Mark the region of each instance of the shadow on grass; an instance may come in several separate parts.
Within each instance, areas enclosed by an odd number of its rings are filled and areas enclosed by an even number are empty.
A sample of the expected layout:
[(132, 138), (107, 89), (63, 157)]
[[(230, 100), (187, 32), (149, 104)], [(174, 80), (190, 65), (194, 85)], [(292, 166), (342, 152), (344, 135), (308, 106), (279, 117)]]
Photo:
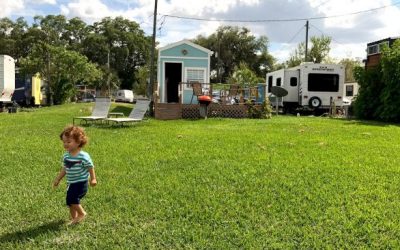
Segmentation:
[(110, 109), (110, 113), (124, 113), (125, 116), (129, 116), (130, 113), (132, 109), (132, 107), (124, 106), (118, 106), (114, 107), (111, 111)]
[(20, 230), (0, 236), (0, 243), (5, 243), (24, 242), (33, 239), (39, 236), (40, 235), (52, 232), (58, 231), (61, 229), (65, 222), (62, 220), (56, 220), (58, 221), (54, 221), (48, 222), (40, 226), (39, 226), (21, 231)]
[(144, 125), (150, 121), (147, 119), (146, 119), (142, 121), (123, 123), (117, 123), (111, 122), (108, 124), (100, 125), (95, 128), (99, 129), (110, 130), (130, 129), (142, 126), (146, 126)]
[(345, 124), (348, 125), (357, 125), (370, 126), (385, 127), (390, 126), (394, 126), (399, 127), (400, 125), (395, 123), (387, 123), (379, 121), (367, 120), (347, 120)]

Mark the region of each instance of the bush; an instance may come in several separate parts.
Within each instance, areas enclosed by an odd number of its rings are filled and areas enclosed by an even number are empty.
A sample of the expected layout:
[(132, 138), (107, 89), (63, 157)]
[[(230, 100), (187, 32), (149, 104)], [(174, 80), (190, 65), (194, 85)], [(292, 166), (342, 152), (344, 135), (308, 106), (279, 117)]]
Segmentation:
[(249, 107), (248, 112), (249, 118), (260, 119), (268, 119), (272, 117), (272, 108), (268, 99), (267, 97), (266, 100), (262, 103), (261, 108), (258, 108), (249, 101), (247, 104)]
[(384, 47), (383, 50), (380, 63), (376, 67), (365, 70), (364, 68), (359, 67), (355, 69), (355, 78), (361, 87), (354, 105), (356, 118), (365, 119), (381, 120), (391, 122), (400, 122), (400, 40), (398, 40), (393, 44), (392, 48)]

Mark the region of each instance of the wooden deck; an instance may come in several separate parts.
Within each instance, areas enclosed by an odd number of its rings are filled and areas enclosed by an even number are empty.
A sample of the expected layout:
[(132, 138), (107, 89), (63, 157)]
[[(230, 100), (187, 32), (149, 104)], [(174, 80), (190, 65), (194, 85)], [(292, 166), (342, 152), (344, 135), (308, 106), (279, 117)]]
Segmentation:
[[(188, 119), (197, 119), (202, 118), (200, 114), (200, 104), (182, 104), (182, 97), (181, 93), (183, 92), (182, 85), (191, 83), (180, 83), (179, 88), (180, 95), (179, 96), (179, 101), (176, 103), (161, 103), (158, 95), (159, 91), (158, 89), (154, 89), (154, 94), (153, 94), (155, 106), (154, 104), (155, 119), (163, 120)], [(249, 117), (248, 110), (249, 112), (249, 105), (243, 103), (242, 99), (239, 104), (221, 104), (213, 103), (208, 106), (207, 113), (207, 117), (239, 118), (245, 118)], [(257, 109), (262, 107), (259, 105), (252, 105), (257, 108)], [(258, 93), (252, 95), (257, 99), (258, 97)], [(212, 85), (210, 85), (210, 93), (212, 93)], [(243, 92), (241, 96), (242, 98), (245, 90), (240, 90)], [(225, 93), (227, 91), (222, 91)], [(227, 98), (228, 96), (223, 97)]]
[[(155, 103), (155, 118), (162, 120), (187, 119), (197, 119), (202, 118), (200, 114), (200, 104), (190, 104), (168, 103)], [(244, 104), (232, 105), (210, 104), (207, 110), (207, 117), (212, 117), (235, 118), (247, 118), (249, 106)]]

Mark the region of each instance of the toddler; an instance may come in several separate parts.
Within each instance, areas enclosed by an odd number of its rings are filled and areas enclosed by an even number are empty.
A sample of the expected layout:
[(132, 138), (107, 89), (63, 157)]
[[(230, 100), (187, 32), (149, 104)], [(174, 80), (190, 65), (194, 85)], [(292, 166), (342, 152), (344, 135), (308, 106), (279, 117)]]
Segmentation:
[(81, 127), (71, 125), (65, 128), (60, 135), (60, 138), (66, 151), (63, 156), (62, 160), (64, 165), (53, 183), (54, 188), (58, 186), (62, 178), (66, 175), (67, 183), (67, 188), (66, 203), (69, 207), (71, 220), (69, 224), (76, 224), (82, 221), (85, 217), (86, 213), (79, 201), (86, 195), (88, 188), (88, 180), (90, 175), (90, 185), (94, 187), (97, 183), (93, 163), (89, 154), (83, 151), (82, 148), (87, 142), (87, 138), (84, 131)]

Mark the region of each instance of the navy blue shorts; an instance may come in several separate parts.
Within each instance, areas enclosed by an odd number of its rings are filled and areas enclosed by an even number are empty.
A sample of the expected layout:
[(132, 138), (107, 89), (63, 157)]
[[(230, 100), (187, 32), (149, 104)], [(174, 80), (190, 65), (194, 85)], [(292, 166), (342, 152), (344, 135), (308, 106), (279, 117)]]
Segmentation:
[(73, 183), (68, 185), (66, 200), (66, 204), (69, 206), (73, 204), (80, 204), (80, 199), (82, 199), (86, 194), (88, 190), (88, 182), (86, 181), (82, 182)]

